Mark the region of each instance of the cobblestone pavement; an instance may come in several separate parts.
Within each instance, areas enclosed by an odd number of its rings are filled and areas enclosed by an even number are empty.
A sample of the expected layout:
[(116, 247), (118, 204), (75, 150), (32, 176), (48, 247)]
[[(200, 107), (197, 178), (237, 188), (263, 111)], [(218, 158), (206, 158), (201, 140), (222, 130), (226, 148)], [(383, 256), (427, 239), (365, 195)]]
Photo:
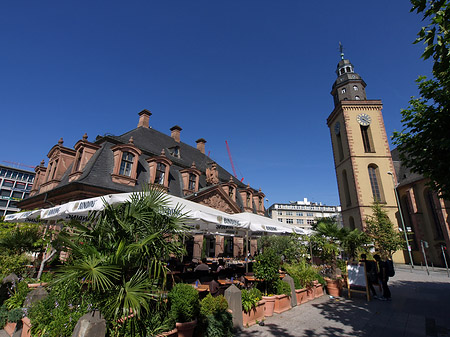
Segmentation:
[(264, 327), (257, 325), (244, 329), (235, 336), (242, 337), (261, 337), (276, 336), (281, 337), (314, 336), (327, 336), (410, 337), (423, 336), (430, 337), (434, 336), (439, 337), (450, 336), (450, 280), (445, 269), (431, 271), (429, 276), (424, 269), (416, 266), (413, 271), (407, 266), (396, 266), (396, 275), (389, 280), (389, 284), (392, 295), (392, 301), (384, 301), (374, 300), (367, 302), (363, 294), (352, 294), (352, 299), (348, 299), (345, 292), (343, 298), (331, 298), (326, 295), (281, 314), (276, 314), (272, 317), (266, 318)]

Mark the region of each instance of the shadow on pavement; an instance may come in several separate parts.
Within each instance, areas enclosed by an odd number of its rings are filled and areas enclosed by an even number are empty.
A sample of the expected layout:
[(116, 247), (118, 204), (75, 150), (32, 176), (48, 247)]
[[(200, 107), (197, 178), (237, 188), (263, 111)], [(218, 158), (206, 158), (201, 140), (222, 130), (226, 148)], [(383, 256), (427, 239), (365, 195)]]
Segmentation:
[[(270, 323), (264, 325), (265, 329), (264, 333), (265, 335), (269, 332), (272, 336), (289, 337), (299, 337), (297, 336), (292, 334), (287, 331), (287, 329), (283, 328), (276, 324)], [(239, 332), (238, 336), (243, 337), (251, 336), (255, 337), (260, 335), (264, 332), (247, 331), (243, 330)]]

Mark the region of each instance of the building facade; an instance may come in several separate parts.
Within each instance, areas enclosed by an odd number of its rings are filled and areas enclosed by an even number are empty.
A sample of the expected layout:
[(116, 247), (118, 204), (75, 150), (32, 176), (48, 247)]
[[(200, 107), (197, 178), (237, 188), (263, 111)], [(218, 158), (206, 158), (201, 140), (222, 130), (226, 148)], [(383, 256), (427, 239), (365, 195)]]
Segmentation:
[(447, 248), (450, 248), (450, 202), (439, 197), (437, 193), (432, 190), (428, 184), (429, 180), (420, 175), (413, 173), (405, 166), (400, 162), (398, 150), (394, 149), (392, 153), (394, 164), (397, 174), (399, 180), (397, 190), (403, 219), (407, 233), (410, 248), (414, 264), (418, 265), (420, 264), (424, 265), (426, 260), (429, 265), (444, 267), (450, 262)]
[(3, 216), (21, 211), (17, 204), (17, 203), (29, 196), (33, 187), (35, 172), (2, 165), (0, 165), (0, 216)]
[(335, 217), (338, 222), (341, 223), (341, 210), (340, 206), (329, 206), (309, 201), (305, 197), (304, 200), (287, 203), (275, 203), (268, 208), (268, 215), (273, 219), (283, 223), (283, 224), (295, 226), (304, 229), (310, 229), (312, 225), (316, 222), (318, 218), (329, 217)]
[[(139, 113), (137, 127), (119, 136), (108, 135), (98, 136), (92, 143), (86, 134), (71, 148), (65, 146), (62, 138), (47, 152), (48, 164), (43, 160), (35, 169), (36, 178), (28, 198), (19, 202), (19, 207), (23, 209), (46, 208), (75, 200), (115, 193), (141, 191), (151, 186), (156, 186), (170, 194), (203, 204), (230, 214), (244, 212), (265, 215), (264, 193), (242, 183), (205, 154), (206, 139), (200, 138), (196, 141), (196, 148), (181, 141), (181, 127), (176, 125), (171, 128), (170, 136), (160, 132), (150, 127), (151, 112), (145, 109)], [(207, 242), (203, 243), (204, 235), (195, 235), (193, 254), (197, 257), (206, 244), (208, 254), (216, 255), (226, 252), (235, 255), (243, 255), (243, 239), (235, 237), (209, 236)]]

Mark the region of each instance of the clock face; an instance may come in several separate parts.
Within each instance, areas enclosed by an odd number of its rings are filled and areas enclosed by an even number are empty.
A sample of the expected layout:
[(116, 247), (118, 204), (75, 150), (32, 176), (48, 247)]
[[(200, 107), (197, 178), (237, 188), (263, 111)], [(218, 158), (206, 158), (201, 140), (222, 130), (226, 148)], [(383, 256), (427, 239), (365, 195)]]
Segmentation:
[(357, 118), (358, 123), (363, 126), (369, 126), (371, 122), (371, 117), (368, 115), (363, 113), (358, 115), (357, 114), (356, 120)]
[(338, 122), (337, 121), (334, 127), (334, 130), (336, 135), (340, 134), (340, 123)]

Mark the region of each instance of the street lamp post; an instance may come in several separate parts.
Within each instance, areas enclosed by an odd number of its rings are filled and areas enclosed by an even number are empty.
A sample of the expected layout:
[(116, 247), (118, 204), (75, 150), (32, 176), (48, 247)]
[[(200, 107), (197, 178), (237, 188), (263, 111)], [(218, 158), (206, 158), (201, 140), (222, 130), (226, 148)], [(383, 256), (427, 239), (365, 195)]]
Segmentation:
[(390, 171), (386, 172), (391, 176), (394, 188), (394, 191), (398, 208), (401, 222), (402, 225), (405, 238), (410, 261), (411, 271), (412, 273), (412, 268), (414, 268), (412, 256), (407, 234), (406, 228), (403, 217), (397, 189), (398, 185), (395, 181), (394, 176), (394, 174)]

